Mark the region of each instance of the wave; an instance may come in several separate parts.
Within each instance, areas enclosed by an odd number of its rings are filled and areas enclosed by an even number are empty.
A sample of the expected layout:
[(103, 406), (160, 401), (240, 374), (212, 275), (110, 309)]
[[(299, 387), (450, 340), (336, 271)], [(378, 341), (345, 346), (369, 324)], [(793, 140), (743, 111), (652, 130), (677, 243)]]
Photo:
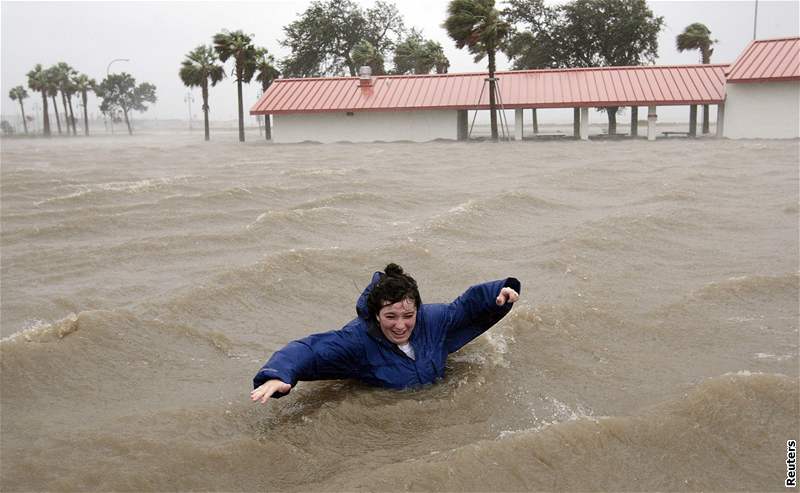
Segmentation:
[(315, 209), (324, 207), (339, 208), (343, 207), (360, 206), (370, 207), (386, 205), (387, 200), (386, 197), (374, 193), (364, 192), (348, 192), (346, 193), (338, 193), (331, 196), (321, 198), (309, 201), (293, 206), (291, 210), (300, 210)]
[(493, 440), (482, 440), (449, 450), (435, 450), (428, 455), (376, 468), (359, 475), (342, 474), (327, 483), (314, 485), (314, 489), (401, 491), (530, 491), (547, 490), (574, 491), (669, 490), (779, 490), (786, 471), (784, 462), (774, 459), (785, 454), (785, 439), (795, 436), (798, 424), (798, 379), (781, 375), (742, 372), (709, 379), (686, 394), (631, 416), (579, 417), (537, 429), (502, 434)]
[(176, 184), (184, 184), (201, 178), (196, 176), (186, 175), (167, 178), (151, 178), (132, 181), (121, 181), (91, 184), (67, 185), (66, 188), (71, 189), (68, 193), (36, 202), (36, 206), (51, 204), (85, 202), (101, 196), (110, 198), (118, 194), (134, 194), (162, 190), (167, 187)]

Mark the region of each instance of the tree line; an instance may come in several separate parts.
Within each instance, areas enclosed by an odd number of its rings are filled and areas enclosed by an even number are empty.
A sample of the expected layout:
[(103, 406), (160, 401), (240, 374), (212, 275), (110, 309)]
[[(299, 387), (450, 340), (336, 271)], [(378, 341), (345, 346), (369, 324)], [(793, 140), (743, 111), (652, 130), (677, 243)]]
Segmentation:
[[(658, 52), (658, 35), (664, 23), (663, 17), (655, 16), (644, 0), (573, 0), (564, 4), (549, 6), (542, 0), (508, 0), (502, 9), (497, 8), (494, 0), (450, 0), (442, 26), (458, 48), (467, 48), (478, 62), (488, 58), (491, 138), (498, 139), (496, 111), (496, 56), (499, 51), (509, 57), (513, 70), (641, 65), (654, 63)], [(214, 50), (224, 63), (224, 53), (235, 54), (235, 75), (239, 90), (239, 124), (240, 140), (244, 140), (241, 82), (249, 82), (257, 69), (264, 92), (277, 77), (356, 76), (359, 66), (369, 66), (373, 74), (407, 74), (446, 73), (450, 65), (440, 43), (424, 38), (420, 30), (406, 29), (404, 20), (395, 5), (385, 0), (379, 0), (372, 8), (364, 9), (351, 0), (316, 0), (294, 21), (284, 27), (284, 39), (279, 43), (290, 50), (290, 54), (278, 63), (263, 49), (253, 48), (250, 36), (238, 31), (232, 33), (225, 31), (214, 37)], [(207, 113), (207, 81), (214, 85), (225, 73), (199, 62), (201, 53), (209, 54), (212, 49), (199, 47), (184, 60), (181, 75), (187, 85), (201, 85), (204, 89), (204, 109)], [(689, 26), (676, 40), (678, 51), (699, 49), (702, 63), (710, 63), (712, 41), (709, 28), (697, 23)], [(615, 133), (618, 107), (600, 108), (607, 113), (610, 135)], [(708, 107), (704, 106), (703, 132), (708, 133)], [(387, 69), (387, 60), (392, 60), (392, 67)], [(267, 118), (267, 140), (270, 126)]]
[[(264, 93), (277, 77), (313, 77), (346, 75), (355, 76), (360, 66), (369, 66), (375, 75), (392, 74), (404, 74), (447, 73), (449, 62), (440, 43), (424, 38), (420, 30), (414, 29), (406, 30), (404, 21), (395, 4), (380, 0), (372, 8), (364, 9), (351, 0), (319, 0), (312, 3), (297, 20), (284, 27), (285, 38), (279, 43), (291, 50), (291, 54), (278, 62), (264, 47), (256, 47), (253, 43), (254, 36), (240, 31), (223, 30), (213, 36), (211, 45), (201, 45), (186, 54), (179, 71), (179, 77), (187, 87), (200, 87), (203, 101), (205, 140), (209, 140), (209, 111), (208, 98), (209, 88), (214, 86), (226, 76), (224, 65), (230, 58), (234, 63), (230, 73), (237, 85), (239, 141), (244, 141), (244, 113), (242, 95), (242, 84), (251, 82), (254, 76)], [(265, 138), (271, 139), (269, 115), (265, 119)], [(387, 59), (393, 59), (392, 69), (386, 68)]]
[[(205, 128), (205, 140), (209, 140), (209, 90), (227, 75), (224, 65), (229, 59), (234, 63), (230, 73), (237, 85), (239, 140), (245, 141), (242, 85), (256, 79), (264, 93), (278, 77), (356, 76), (359, 66), (369, 66), (374, 74), (408, 74), (447, 73), (450, 64), (440, 43), (425, 38), (420, 30), (405, 28), (405, 21), (395, 5), (385, 0), (378, 0), (372, 8), (364, 9), (351, 0), (315, 0), (296, 20), (284, 27), (284, 39), (279, 43), (290, 50), (290, 54), (279, 62), (264, 48), (255, 47), (252, 34), (226, 30), (213, 35), (211, 45), (202, 44), (186, 54), (178, 74), (185, 86), (201, 88)], [(576, 0), (551, 6), (540, 0), (508, 0), (502, 9), (497, 8), (494, 0), (450, 0), (442, 26), (458, 48), (467, 48), (478, 62), (488, 58), (491, 133), (494, 140), (498, 137), (496, 111), (496, 56), (499, 51), (508, 57), (514, 70), (534, 69), (641, 65), (654, 63), (658, 50), (658, 34), (663, 26), (663, 18), (654, 15), (644, 0)], [(60, 134), (62, 130), (55, 98), (61, 93), (65, 124), (76, 134), (71, 97), (80, 92), (84, 111), (84, 127), (87, 135), (86, 94), (91, 89), (102, 99), (101, 112), (112, 117), (121, 111), (130, 132), (129, 111), (146, 111), (146, 103), (156, 102), (155, 87), (147, 82), (137, 86), (130, 74), (110, 74), (100, 85), (63, 62), (46, 70), (38, 64), (28, 75), (28, 87), (42, 94), (45, 134), (50, 135), (47, 96), (51, 97)], [(709, 63), (714, 42), (706, 25), (694, 23), (675, 39), (678, 51), (698, 49), (702, 63)], [(615, 133), (617, 107), (602, 108), (607, 114), (610, 134)], [(8, 94), (20, 103), (27, 132), (22, 101), (28, 94), (19, 85)], [(708, 109), (704, 106), (703, 131), (708, 133)], [(270, 140), (270, 124), (267, 116), (265, 135)]]
[[(137, 85), (135, 79), (128, 73), (109, 74), (99, 84), (87, 75), (79, 72), (65, 62), (60, 62), (46, 69), (40, 64), (36, 64), (32, 70), (27, 73), (28, 88), (35, 92), (39, 92), (42, 98), (43, 134), (49, 137), (52, 133), (50, 119), (49, 97), (52, 103), (52, 108), (58, 133), (76, 136), (77, 130), (72, 101), (74, 97), (80, 96), (79, 103), (83, 109), (84, 134), (89, 135), (87, 102), (88, 92), (92, 90), (101, 101), (100, 111), (113, 120), (124, 118), (129, 133), (132, 134), (129, 116), (130, 111), (146, 111), (147, 107), (145, 103), (156, 103), (156, 87), (148, 82)], [(9, 91), (9, 97), (20, 104), (24, 131), (28, 133), (28, 118), (25, 114), (24, 100), (30, 96), (24, 86), (16, 86)], [(62, 110), (60, 115), (57, 100), (61, 96)], [(62, 121), (65, 127), (62, 132)]]

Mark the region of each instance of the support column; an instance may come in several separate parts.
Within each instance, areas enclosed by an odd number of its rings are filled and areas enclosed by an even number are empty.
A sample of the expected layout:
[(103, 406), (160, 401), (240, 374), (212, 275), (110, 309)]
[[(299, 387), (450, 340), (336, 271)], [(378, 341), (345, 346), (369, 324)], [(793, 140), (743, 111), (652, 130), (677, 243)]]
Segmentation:
[(523, 109), (515, 109), (515, 134), (514, 138), (518, 141), (522, 141), (523, 137)]
[(657, 119), (656, 106), (648, 106), (648, 128), (647, 137), (649, 141), (654, 141), (656, 138), (656, 123)]
[(697, 123), (697, 105), (690, 105), (690, 110), (689, 135), (690, 137), (696, 137)]
[(581, 107), (580, 110), (580, 136), (581, 140), (588, 140), (589, 136), (588, 135), (589, 113), (589, 107)]
[(724, 102), (717, 105), (718, 109), (717, 110), (716, 133), (716, 137), (724, 137), (724, 110), (725, 106)]
[(631, 117), (630, 134), (632, 138), (638, 136), (638, 106), (631, 106)]
[(462, 141), (468, 140), (468, 110), (457, 110), (457, 140)]
[(533, 107), (532, 112), (532, 116), (533, 132), (534, 134), (538, 134), (539, 130), (538, 125), (538, 120), (537, 109)]
[(575, 139), (580, 138), (580, 108), (573, 108), (573, 134)]

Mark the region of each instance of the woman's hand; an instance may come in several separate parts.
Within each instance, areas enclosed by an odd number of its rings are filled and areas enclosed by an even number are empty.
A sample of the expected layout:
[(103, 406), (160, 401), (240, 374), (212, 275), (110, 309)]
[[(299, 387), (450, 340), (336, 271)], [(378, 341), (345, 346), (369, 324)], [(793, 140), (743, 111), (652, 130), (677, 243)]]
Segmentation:
[(498, 306), (504, 306), (507, 302), (512, 303), (516, 302), (519, 298), (519, 294), (513, 289), (509, 287), (503, 287), (495, 301)]
[(275, 392), (285, 393), (289, 392), (292, 386), (278, 379), (271, 379), (252, 391), (250, 392), (251, 400), (255, 402), (260, 400), (263, 405)]

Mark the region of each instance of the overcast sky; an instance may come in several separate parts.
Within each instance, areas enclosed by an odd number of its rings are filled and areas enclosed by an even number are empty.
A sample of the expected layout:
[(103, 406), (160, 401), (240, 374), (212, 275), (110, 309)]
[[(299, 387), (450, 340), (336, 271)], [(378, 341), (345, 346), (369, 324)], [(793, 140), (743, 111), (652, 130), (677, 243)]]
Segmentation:
[[(279, 59), (289, 54), (280, 44), (284, 26), (297, 18), (311, 2), (307, 0), (263, 0), (255, 2), (0, 2), (2, 114), (17, 115), (19, 106), (8, 98), (8, 90), (17, 85), (27, 86), (26, 74), (37, 62), (47, 66), (64, 61), (99, 81), (106, 75), (108, 64), (119, 57), (131, 60), (114, 62), (111, 72), (130, 72), (138, 81), (156, 84), (158, 100), (141, 118), (189, 118), (185, 100), (188, 90), (179, 79), (178, 71), (185, 54), (200, 44), (210, 44), (213, 34), (223, 29), (240, 30), (253, 35), (256, 46), (264, 46)], [(700, 22), (707, 24), (717, 41), (712, 63), (731, 63), (753, 37), (754, 0), (737, 1), (649, 1), (653, 13), (666, 19), (659, 41), (659, 64), (685, 64), (698, 62), (697, 52), (677, 53), (674, 39), (689, 23)], [(458, 50), (440, 26), (445, 17), (447, 0), (396, 0), (396, 4), (404, 17), (406, 26), (421, 29), (424, 35), (441, 43), (451, 63), (450, 72), (486, 70), (485, 64), (474, 64), (466, 50)], [(798, 35), (800, 18), (797, 0), (762, 1), (758, 2), (758, 39)], [(211, 90), (210, 105), (213, 119), (236, 119), (236, 84), (229, 77)], [(251, 84), (244, 89), (245, 111), (256, 101), (259, 84)], [(199, 88), (194, 90), (193, 116), (202, 118)], [(27, 108), (41, 103), (39, 95), (30, 91)], [(499, 55), (499, 69), (508, 69), (508, 61)], [(93, 97), (89, 104), (90, 113), (99, 111)], [(365, 7), (373, 6), (374, 0), (358, 0)]]

